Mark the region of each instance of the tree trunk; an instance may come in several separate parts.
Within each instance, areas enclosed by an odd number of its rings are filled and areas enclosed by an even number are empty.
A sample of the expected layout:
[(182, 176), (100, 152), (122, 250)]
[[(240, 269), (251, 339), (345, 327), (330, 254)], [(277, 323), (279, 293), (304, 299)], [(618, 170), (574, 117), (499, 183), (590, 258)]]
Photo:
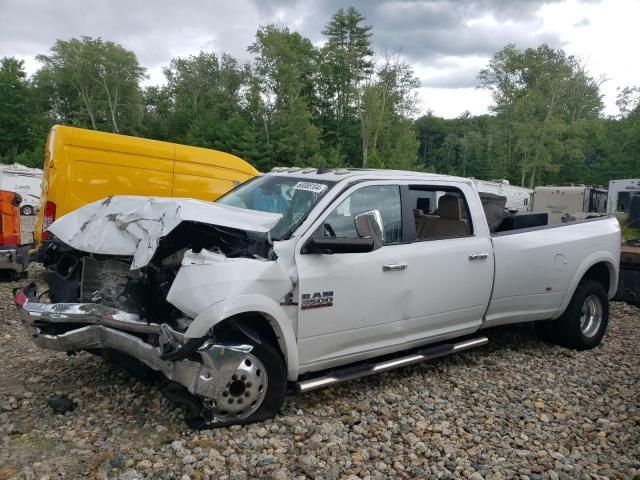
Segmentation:
[(118, 99), (118, 88), (116, 85), (115, 89), (114, 94), (113, 108), (111, 114), (115, 132), (119, 134), (119, 128), (117, 124)]
[(374, 152), (377, 151), (377, 143), (379, 135), (380, 130), (383, 128), (385, 116), (386, 106), (387, 94), (386, 89), (383, 85), (382, 94), (382, 105), (380, 113), (380, 120), (376, 126), (374, 133), (373, 140), (373, 148)]
[(109, 108), (112, 125), (112, 129), (113, 133), (119, 133), (119, 131), (116, 119), (117, 101), (117, 86), (115, 87), (114, 100), (112, 100), (110, 91), (107, 84), (106, 79), (102, 78), (100, 82), (105, 91)]
[(264, 129), (265, 131), (265, 135), (266, 145), (269, 146), (270, 144), (270, 140), (269, 129), (266, 115), (262, 115)]
[(536, 170), (535, 165), (532, 171), (530, 179), (530, 183), (529, 188), (532, 189), (534, 188), (535, 182)]
[(363, 136), (362, 146), (363, 148), (363, 157), (362, 168), (367, 168), (368, 158), (368, 141), (367, 136)]
[(368, 160), (369, 140), (368, 129), (366, 121), (364, 116), (364, 112), (361, 111), (360, 114), (361, 127), (362, 143), (362, 168), (367, 168)]
[(97, 130), (94, 114), (91, 107), (90, 100), (87, 94), (84, 89), (80, 89), (81, 96), (91, 122), (93, 130)]
[(423, 138), (423, 152), (422, 156), (423, 162), (423, 166), (426, 166), (426, 158), (427, 148), (426, 139)]
[(114, 99), (112, 101), (109, 89), (108, 89), (105, 81), (104, 85), (107, 96), (112, 124), (112, 129), (114, 133), (119, 133), (119, 130), (116, 119), (117, 103), (117, 85), (114, 93)]
[(528, 158), (528, 152), (526, 152), (523, 161), (521, 171), (521, 187), (525, 187), (526, 175), (526, 169)]
[(506, 164), (504, 164), (504, 172), (506, 173), (512, 166), (512, 153), (511, 149), (512, 141), (512, 130), (509, 128), (507, 139), (507, 151)]

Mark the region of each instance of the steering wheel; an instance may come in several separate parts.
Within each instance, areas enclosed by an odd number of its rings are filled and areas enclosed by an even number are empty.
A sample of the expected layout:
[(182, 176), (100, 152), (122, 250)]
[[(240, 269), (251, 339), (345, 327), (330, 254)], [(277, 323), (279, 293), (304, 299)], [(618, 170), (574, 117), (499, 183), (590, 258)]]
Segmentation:
[(336, 234), (333, 228), (330, 224), (325, 222), (324, 224), (323, 222), (325, 234), (326, 233), (328, 233), (330, 237), (335, 238), (336, 236)]

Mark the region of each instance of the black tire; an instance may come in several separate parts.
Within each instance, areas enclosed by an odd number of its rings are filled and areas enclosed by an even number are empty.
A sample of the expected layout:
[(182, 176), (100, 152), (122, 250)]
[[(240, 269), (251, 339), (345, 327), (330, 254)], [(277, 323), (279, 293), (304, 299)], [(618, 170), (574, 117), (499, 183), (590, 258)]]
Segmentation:
[(34, 215), (35, 211), (33, 207), (29, 205), (26, 205), (20, 208), (21, 215), (27, 216), (31, 216)]
[(218, 419), (209, 417), (207, 410), (204, 406), (198, 414), (192, 407), (185, 417), (185, 421), (191, 428), (198, 429), (226, 427), (232, 425), (243, 425), (263, 421), (275, 417), (278, 413), (284, 401), (287, 387), (287, 373), (284, 360), (278, 348), (268, 341), (264, 340), (257, 336), (252, 339), (243, 335), (240, 340), (236, 334), (234, 343), (239, 342), (253, 346), (251, 353), (263, 364), (267, 374), (267, 392), (259, 408), (248, 417), (241, 419)]
[(287, 385), (287, 372), (284, 361), (281, 354), (277, 348), (269, 342), (263, 341), (259, 343), (249, 340), (254, 347), (253, 353), (261, 360), (267, 370), (269, 383), (266, 396), (261, 406), (253, 415), (248, 418), (246, 423), (251, 423), (275, 417), (278, 413), (283, 404), (286, 393)]
[[(536, 328), (541, 337), (545, 340), (558, 345), (579, 350), (586, 350), (591, 349), (599, 345), (606, 331), (609, 314), (609, 303), (607, 293), (603, 285), (593, 280), (585, 280), (579, 284), (566, 310), (558, 319), (553, 321), (539, 322)], [(590, 318), (600, 318), (591, 322)], [(594, 310), (598, 314), (592, 314)]]

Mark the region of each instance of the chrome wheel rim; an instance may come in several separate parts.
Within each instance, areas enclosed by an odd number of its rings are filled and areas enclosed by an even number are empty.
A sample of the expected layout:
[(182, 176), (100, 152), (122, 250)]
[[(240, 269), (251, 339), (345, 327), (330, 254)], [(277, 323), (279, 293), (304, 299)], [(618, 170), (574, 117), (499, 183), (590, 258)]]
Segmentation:
[(589, 295), (585, 300), (582, 306), (580, 321), (580, 327), (584, 336), (589, 338), (595, 336), (599, 329), (602, 322), (603, 312), (602, 302), (598, 296), (594, 295)]
[(214, 398), (205, 400), (205, 405), (214, 417), (223, 420), (229, 420), (233, 419), (240, 420), (249, 417), (259, 409), (266, 396), (268, 385), (268, 375), (263, 363), (254, 355), (246, 353), (226, 380), (224, 387), (219, 389), (219, 394)]

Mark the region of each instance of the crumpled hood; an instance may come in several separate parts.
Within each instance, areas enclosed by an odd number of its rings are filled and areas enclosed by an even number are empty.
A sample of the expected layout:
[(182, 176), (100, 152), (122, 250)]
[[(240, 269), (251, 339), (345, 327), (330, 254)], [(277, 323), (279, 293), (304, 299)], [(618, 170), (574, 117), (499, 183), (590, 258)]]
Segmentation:
[(265, 233), (271, 230), (281, 218), (280, 214), (255, 211), (192, 199), (132, 196), (114, 196), (89, 204), (66, 215), (54, 222), (48, 230), (64, 242), (75, 249), (92, 253), (112, 255), (133, 255), (132, 269), (143, 267), (151, 260), (158, 246), (159, 239), (167, 235), (184, 220), (232, 228), (252, 232)]

